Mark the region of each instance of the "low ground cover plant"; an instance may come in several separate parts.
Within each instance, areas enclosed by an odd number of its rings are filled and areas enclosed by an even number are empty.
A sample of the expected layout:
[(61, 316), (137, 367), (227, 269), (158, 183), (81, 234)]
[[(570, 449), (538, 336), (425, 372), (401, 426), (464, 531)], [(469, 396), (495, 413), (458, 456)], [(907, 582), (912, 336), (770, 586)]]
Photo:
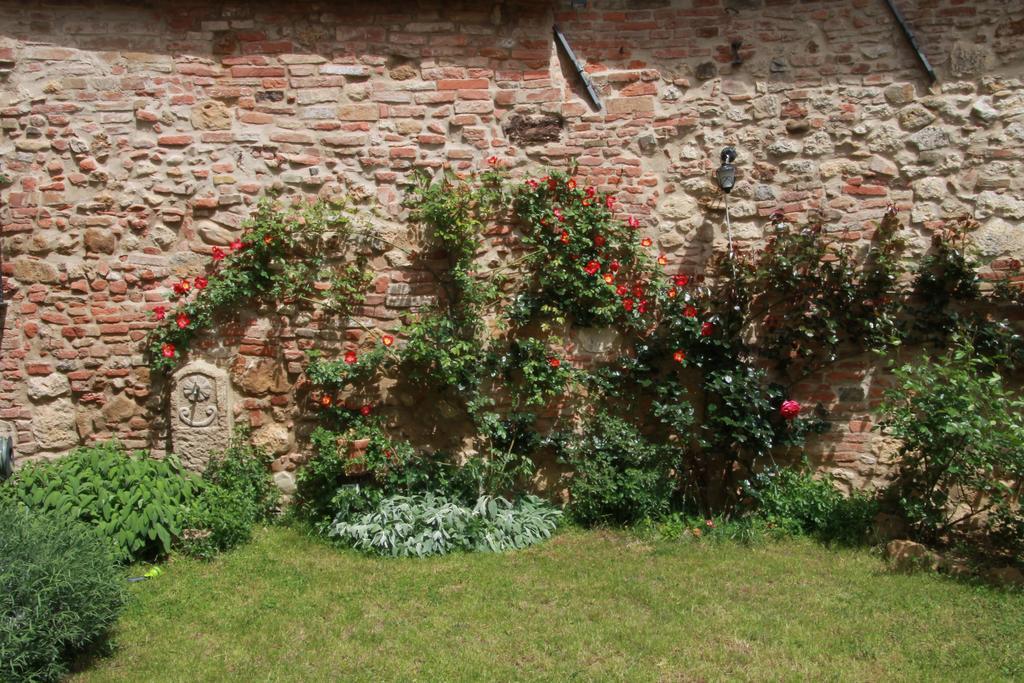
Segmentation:
[(277, 509), (278, 493), (266, 467), (267, 455), (247, 444), (246, 434), (238, 434), (225, 453), (214, 455), (205, 478), (185, 470), (172, 455), (158, 461), (144, 452), (129, 453), (115, 441), (79, 448), (64, 458), (51, 462), (27, 464), (0, 486), (0, 501), (16, 502), (33, 511), (52, 511), (93, 527), (110, 545), (119, 562), (154, 560), (165, 556), (175, 548), (206, 558), (249, 539), (253, 524), (268, 521)]
[(202, 481), (182, 468), (175, 458), (153, 459), (143, 452), (129, 453), (119, 444), (111, 442), (76, 449), (68, 456), (52, 462), (27, 464), (16, 472), (12, 479), (0, 486), (0, 499), (16, 500), (32, 510), (57, 512), (92, 526), (111, 543), (119, 561), (154, 559), (170, 552), (175, 539), (181, 535), (188, 510), (203, 488)]
[(126, 601), (125, 582), (109, 543), (90, 526), (70, 519), (60, 511), (30, 510), (21, 503), (0, 502), (0, 612), (0, 681), (56, 681), (64, 675), (76, 655), (101, 647)]
[(338, 515), (328, 535), (344, 544), (363, 551), (380, 555), (421, 557), (463, 551), (500, 552), (528, 547), (549, 538), (557, 525), (561, 512), (549, 504), (533, 496), (526, 496), (514, 502), (499, 497), (481, 496), (471, 508), (432, 494), (418, 496), (392, 496), (381, 499), (372, 511), (353, 516), (345, 511)]

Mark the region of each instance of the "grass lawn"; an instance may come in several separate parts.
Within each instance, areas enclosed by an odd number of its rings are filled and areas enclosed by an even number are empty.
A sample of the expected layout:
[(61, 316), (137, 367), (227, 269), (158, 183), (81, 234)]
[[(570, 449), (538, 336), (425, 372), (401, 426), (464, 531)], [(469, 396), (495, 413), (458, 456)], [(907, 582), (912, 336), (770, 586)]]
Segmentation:
[(163, 576), (133, 586), (134, 600), (116, 633), (118, 650), (75, 676), (80, 681), (235, 680), (703, 680), (741, 679), (886, 680), (1024, 680), (1024, 594), (961, 583), (932, 574), (896, 575), (868, 551), (830, 550), (809, 541), (791, 541), (750, 548), (729, 544), (647, 543), (625, 533), (566, 531), (541, 547), (506, 555), (463, 555), (436, 559), (381, 560), (325, 547), (288, 528), (261, 530), (253, 543), (208, 564), (180, 559), (167, 564)]

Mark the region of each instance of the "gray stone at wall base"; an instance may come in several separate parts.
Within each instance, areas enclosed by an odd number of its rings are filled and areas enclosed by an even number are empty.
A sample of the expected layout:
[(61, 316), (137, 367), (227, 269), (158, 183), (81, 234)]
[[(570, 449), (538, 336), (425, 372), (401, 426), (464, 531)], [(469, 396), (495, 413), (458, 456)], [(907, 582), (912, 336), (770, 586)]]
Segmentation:
[(296, 484), (294, 474), (286, 471), (281, 471), (274, 473), (273, 478), (275, 484), (284, 495), (293, 495), (296, 491)]

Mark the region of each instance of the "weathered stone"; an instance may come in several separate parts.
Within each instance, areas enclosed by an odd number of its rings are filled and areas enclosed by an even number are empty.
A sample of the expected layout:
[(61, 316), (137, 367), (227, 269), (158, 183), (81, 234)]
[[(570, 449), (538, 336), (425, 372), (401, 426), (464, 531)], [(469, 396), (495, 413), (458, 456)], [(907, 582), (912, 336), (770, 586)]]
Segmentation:
[(12, 274), (15, 279), (25, 283), (41, 283), (52, 284), (59, 281), (59, 274), (55, 266), (47, 262), (32, 258), (26, 257), (13, 259), (12, 266)]
[(990, 98), (984, 97), (974, 102), (971, 111), (972, 115), (984, 122), (988, 123), (996, 120), (999, 116), (999, 111), (993, 107)]
[(83, 242), (87, 250), (94, 253), (99, 253), (112, 254), (116, 250), (117, 244), (117, 238), (115, 234), (108, 229), (100, 228), (91, 228), (86, 230), (83, 236)]
[(79, 436), (76, 427), (74, 406), (69, 398), (58, 398), (57, 400), (35, 407), (32, 412), (30, 432), (40, 448), (49, 451), (58, 451), (70, 448), (78, 444)]
[(564, 120), (561, 116), (551, 115), (534, 115), (526, 116), (517, 114), (511, 117), (503, 127), (504, 132), (510, 141), (522, 144), (533, 144), (557, 141), (561, 138), (564, 124)]
[(870, 150), (876, 153), (890, 153), (895, 152), (903, 148), (905, 144), (905, 134), (900, 130), (894, 126), (887, 124), (882, 124), (871, 129), (867, 136), (867, 143)]
[(1024, 219), (1024, 199), (1019, 199), (1011, 194), (992, 191), (980, 192), (976, 200), (976, 216), (981, 219), (987, 218), (994, 215), (1011, 219)]
[(921, 105), (914, 103), (900, 110), (898, 114), (898, 120), (903, 128), (909, 130), (916, 130), (933, 122), (936, 118), (933, 113)]
[(950, 72), (957, 77), (980, 75), (988, 69), (993, 61), (993, 57), (988, 47), (984, 45), (969, 43), (962, 41), (957, 41), (950, 52), (949, 66)]
[(191, 123), (196, 129), (205, 130), (218, 130), (231, 128), (231, 113), (229, 108), (222, 102), (215, 100), (207, 100), (192, 107), (191, 114)]
[(368, 103), (364, 104), (355, 104), (343, 105), (338, 108), (338, 119), (344, 121), (375, 121), (379, 119), (379, 106), (375, 103)]
[(230, 244), (235, 238), (235, 233), (209, 220), (201, 220), (197, 227), (198, 232), (203, 241), (208, 244), (224, 246)]
[(225, 449), (229, 445), (233, 423), (233, 414), (228, 387), (227, 372), (201, 359), (188, 363), (173, 374), (170, 404), (170, 417), (172, 450), (187, 468), (202, 472), (212, 453)]
[(130, 419), (140, 412), (140, 408), (137, 402), (122, 393), (117, 395), (103, 406), (101, 412), (108, 425), (124, 422)]
[(274, 455), (282, 455), (289, 452), (291, 448), (291, 433), (289, 429), (283, 425), (275, 422), (271, 422), (263, 426), (254, 432), (252, 438), (253, 444), (262, 448)]
[(1021, 238), (1021, 227), (1000, 218), (991, 218), (982, 222), (978, 230), (971, 235), (972, 245), (982, 256), (990, 258), (1002, 256), (1017, 258), (1024, 258), (1024, 242)]
[(682, 234), (690, 233), (698, 227), (704, 220), (704, 215), (696, 199), (684, 192), (675, 192), (665, 196), (657, 208), (658, 215), (666, 219), (674, 230)]
[(893, 177), (899, 175), (899, 170), (897, 166), (887, 159), (877, 156), (873, 156), (869, 163), (868, 169), (877, 175), (883, 175)]
[(910, 83), (895, 83), (885, 88), (883, 93), (886, 101), (895, 106), (901, 106), (912, 102), (916, 97), (916, 89), (914, 85)]
[(712, 62), (703, 62), (696, 67), (695, 74), (696, 78), (700, 80), (705, 81), (715, 77), (717, 74), (717, 66)]
[(273, 478), (274, 483), (284, 495), (289, 496), (294, 495), (297, 489), (295, 477), (293, 473), (288, 471), (279, 471), (274, 473)]
[(897, 571), (911, 571), (923, 569), (936, 570), (938, 563), (938, 556), (924, 545), (908, 540), (892, 540), (886, 546), (886, 556)]
[(36, 402), (54, 398), (65, 395), (70, 393), (71, 389), (70, 382), (65, 374), (54, 373), (43, 377), (30, 377), (26, 383), (26, 393), (31, 400)]
[(291, 386), (284, 366), (275, 360), (266, 358), (250, 359), (240, 355), (231, 366), (231, 378), (234, 384), (242, 390), (249, 394), (260, 395), (270, 393), (286, 393)]
[(401, 64), (390, 69), (388, 73), (393, 80), (403, 81), (413, 79), (418, 76), (418, 71), (411, 64)]
[(944, 198), (948, 193), (947, 182), (944, 178), (936, 177), (927, 177), (919, 179), (913, 183), (914, 197), (918, 200), (934, 200)]
[(803, 142), (803, 150), (805, 155), (810, 156), (820, 156), (834, 153), (834, 144), (830, 135), (823, 131), (818, 131), (805, 138)]
[(937, 149), (948, 145), (950, 141), (947, 133), (944, 129), (934, 126), (929, 126), (915, 133), (908, 138), (909, 142), (921, 151)]

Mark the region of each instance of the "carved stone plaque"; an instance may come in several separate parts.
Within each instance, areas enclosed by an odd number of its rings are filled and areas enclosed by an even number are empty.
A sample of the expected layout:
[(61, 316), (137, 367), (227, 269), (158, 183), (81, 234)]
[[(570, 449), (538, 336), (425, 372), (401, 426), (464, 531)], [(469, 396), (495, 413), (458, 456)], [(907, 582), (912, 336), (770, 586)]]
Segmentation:
[(197, 360), (184, 366), (174, 373), (170, 405), (170, 417), (172, 450), (189, 470), (202, 471), (213, 453), (220, 451), (228, 446), (233, 425), (233, 414), (231, 406), (227, 372), (205, 361)]

